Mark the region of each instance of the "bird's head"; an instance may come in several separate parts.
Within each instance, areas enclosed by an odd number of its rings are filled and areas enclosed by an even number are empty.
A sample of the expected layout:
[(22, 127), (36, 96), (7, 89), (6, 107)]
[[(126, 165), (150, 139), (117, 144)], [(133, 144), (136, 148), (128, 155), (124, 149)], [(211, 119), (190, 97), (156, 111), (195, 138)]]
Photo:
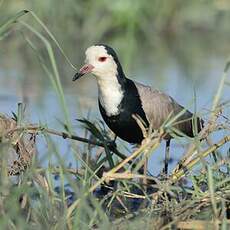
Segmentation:
[(100, 45), (95, 45), (88, 48), (85, 53), (86, 57), (85, 60), (85, 64), (73, 78), (73, 82), (74, 81), (78, 79), (84, 75), (91, 73), (97, 77), (98, 79), (102, 80), (115, 77), (119, 74), (123, 74), (123, 73), (122, 69), (115, 52), (112, 48), (106, 45), (104, 45), (98, 44)]

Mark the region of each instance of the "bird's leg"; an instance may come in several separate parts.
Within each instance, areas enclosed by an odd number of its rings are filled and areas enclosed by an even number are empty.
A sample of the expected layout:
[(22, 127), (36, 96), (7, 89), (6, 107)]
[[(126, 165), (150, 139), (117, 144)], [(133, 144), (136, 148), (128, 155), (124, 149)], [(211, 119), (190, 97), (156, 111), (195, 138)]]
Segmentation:
[(147, 183), (147, 175), (148, 163), (148, 159), (147, 156), (144, 162), (144, 178), (143, 182), (145, 186), (146, 189)]
[[(148, 158), (144, 153), (143, 157), (146, 159), (144, 159), (144, 163), (141, 170), (143, 175), (144, 175), (143, 183), (144, 185), (144, 190), (147, 191), (147, 177), (148, 163)], [(144, 145), (146, 143), (146, 139), (143, 139), (141, 145)]]
[(166, 140), (165, 157), (165, 161), (163, 173), (166, 175), (168, 175), (168, 165), (170, 157), (169, 151), (170, 149), (170, 139)]

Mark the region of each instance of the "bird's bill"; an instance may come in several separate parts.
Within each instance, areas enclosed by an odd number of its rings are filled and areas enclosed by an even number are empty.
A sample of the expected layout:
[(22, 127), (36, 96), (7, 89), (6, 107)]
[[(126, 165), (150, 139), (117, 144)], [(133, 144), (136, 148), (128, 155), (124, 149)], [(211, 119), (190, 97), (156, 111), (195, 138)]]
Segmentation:
[(94, 67), (94, 66), (90, 64), (86, 64), (78, 71), (80, 72), (77, 72), (74, 76), (72, 80), (74, 81), (80, 78), (84, 75), (92, 72), (92, 71)]

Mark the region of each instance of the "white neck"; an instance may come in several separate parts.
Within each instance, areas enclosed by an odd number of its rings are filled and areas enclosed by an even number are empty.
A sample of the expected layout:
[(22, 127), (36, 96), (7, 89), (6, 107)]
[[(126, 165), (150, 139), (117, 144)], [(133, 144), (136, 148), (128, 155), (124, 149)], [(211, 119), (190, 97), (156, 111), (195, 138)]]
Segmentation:
[(107, 76), (107, 77), (100, 78), (102, 77), (97, 77), (98, 91), (99, 100), (102, 106), (105, 109), (107, 116), (116, 115), (120, 112), (119, 111), (118, 107), (123, 97), (123, 92), (119, 83), (116, 76)]

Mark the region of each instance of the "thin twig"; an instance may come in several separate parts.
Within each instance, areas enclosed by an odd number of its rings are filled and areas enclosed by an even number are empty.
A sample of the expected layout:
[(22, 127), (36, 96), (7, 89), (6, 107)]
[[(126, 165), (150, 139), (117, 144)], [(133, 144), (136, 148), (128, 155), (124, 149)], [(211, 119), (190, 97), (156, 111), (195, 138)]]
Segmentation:
[(200, 159), (204, 158), (205, 157), (220, 147), (226, 143), (230, 141), (230, 136), (226, 136), (217, 143), (212, 146), (206, 150), (200, 153), (198, 153), (198, 155), (185, 166), (182, 166), (177, 172), (173, 173), (173, 175), (171, 177), (172, 182), (174, 183), (184, 176), (185, 176), (186, 172), (188, 172), (194, 165), (200, 161)]
[[(90, 140), (86, 138), (80, 137), (72, 134), (66, 133), (68, 132), (63, 132), (52, 129), (47, 128), (35, 125), (29, 125), (27, 126), (23, 126), (8, 130), (7, 131), (4, 135), (7, 136), (15, 132), (20, 131), (26, 131), (34, 133), (41, 132), (46, 132), (53, 135), (60, 136), (65, 139), (70, 139), (85, 143), (98, 146), (105, 148), (106, 147), (104, 143), (98, 141), (92, 140)], [(107, 146), (111, 151), (122, 159), (126, 159), (126, 156), (117, 150), (113, 143), (111, 142), (106, 142)], [(131, 162), (128, 163), (131, 164)]]

